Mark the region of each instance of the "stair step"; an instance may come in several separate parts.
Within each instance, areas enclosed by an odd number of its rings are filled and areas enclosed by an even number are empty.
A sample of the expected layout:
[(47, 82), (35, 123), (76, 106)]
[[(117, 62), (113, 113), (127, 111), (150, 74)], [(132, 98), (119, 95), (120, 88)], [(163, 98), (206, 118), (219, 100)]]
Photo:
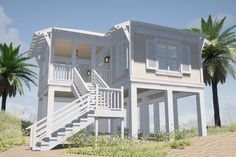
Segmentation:
[(64, 132), (57, 132), (57, 135), (60, 136), (65, 136), (67, 134)]
[(51, 144), (48, 142), (42, 141), (41, 143), (41, 147), (45, 146), (49, 146)]
[(59, 139), (56, 137), (50, 137), (50, 139), (48, 140), (53, 141), (57, 141)]
[(71, 127), (65, 127), (65, 131), (73, 131), (73, 128)]
[(80, 121), (83, 122), (87, 122), (89, 120), (86, 118), (80, 118)]
[(78, 122), (73, 122), (73, 126), (80, 126), (80, 123)]

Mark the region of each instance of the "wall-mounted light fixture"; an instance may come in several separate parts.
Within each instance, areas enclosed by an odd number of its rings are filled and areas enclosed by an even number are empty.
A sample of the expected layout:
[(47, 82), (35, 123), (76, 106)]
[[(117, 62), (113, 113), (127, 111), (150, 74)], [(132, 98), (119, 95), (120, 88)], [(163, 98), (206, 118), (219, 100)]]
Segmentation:
[(78, 49), (76, 49), (76, 56), (78, 56)]
[(110, 56), (105, 56), (104, 59), (104, 63), (109, 63), (110, 59)]
[(91, 70), (87, 70), (87, 76), (91, 76)]

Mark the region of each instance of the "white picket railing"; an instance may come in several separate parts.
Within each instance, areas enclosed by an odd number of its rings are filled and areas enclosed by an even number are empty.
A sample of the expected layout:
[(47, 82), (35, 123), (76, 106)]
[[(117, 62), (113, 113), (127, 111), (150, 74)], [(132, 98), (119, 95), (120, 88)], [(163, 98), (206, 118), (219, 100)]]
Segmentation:
[(106, 88), (110, 88), (109, 87), (100, 76), (95, 70), (92, 70), (92, 76), (91, 74), (92, 79), (92, 83), (96, 84), (97, 85), (100, 87)]
[(124, 109), (123, 94), (123, 87), (120, 88), (122, 89), (108, 88), (104, 88), (97, 86), (96, 87), (96, 109), (109, 109), (122, 110)]
[(72, 74), (73, 70), (72, 72), (72, 67), (71, 65), (67, 65), (63, 64), (54, 63), (53, 69), (54, 68), (53, 72), (53, 76), (54, 80), (72, 80)]

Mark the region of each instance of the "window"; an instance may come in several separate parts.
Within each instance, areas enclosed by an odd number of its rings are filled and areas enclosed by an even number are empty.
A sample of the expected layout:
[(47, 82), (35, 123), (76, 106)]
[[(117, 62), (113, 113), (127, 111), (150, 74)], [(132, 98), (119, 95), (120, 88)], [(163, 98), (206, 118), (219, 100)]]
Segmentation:
[(178, 57), (178, 53), (177, 51), (178, 47), (175, 45), (168, 44), (164, 43), (158, 43), (157, 41), (157, 56), (158, 68), (159, 70), (174, 71), (179, 71), (180, 69), (180, 65)]
[(166, 72), (169, 72), (175, 74), (180, 73), (185, 73), (190, 74), (191, 68), (191, 62), (190, 51), (189, 47), (185, 45), (181, 45), (179, 42), (171, 41), (166, 41), (155, 39), (157, 40), (148, 40), (150, 39), (146, 40), (146, 50), (145, 48), (146, 54), (146, 68), (150, 70), (155, 70), (157, 74), (158, 73), (165, 72), (162, 74), (166, 74)]

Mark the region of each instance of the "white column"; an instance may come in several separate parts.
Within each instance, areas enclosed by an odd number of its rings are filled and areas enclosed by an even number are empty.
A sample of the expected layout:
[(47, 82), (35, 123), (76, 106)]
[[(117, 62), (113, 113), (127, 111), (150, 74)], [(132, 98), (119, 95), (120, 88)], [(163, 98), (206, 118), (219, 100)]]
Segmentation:
[(121, 139), (124, 139), (124, 118), (121, 118), (121, 122), (120, 126), (121, 132)]
[(148, 136), (150, 132), (149, 121), (149, 106), (148, 97), (143, 97), (142, 104), (141, 102), (140, 109), (140, 132), (143, 133), (144, 137), (147, 137)]
[(128, 127), (131, 134), (132, 139), (133, 138), (137, 138), (138, 136), (138, 131), (137, 114), (137, 87), (133, 84), (131, 82), (129, 89), (129, 96), (128, 100), (129, 98), (128, 108), (127, 108), (128, 110), (127, 115), (128, 113), (127, 117), (130, 117), (128, 125), (130, 127)]
[(73, 41), (72, 44), (72, 57), (71, 55), (72, 59), (71, 57), (72, 61), (71, 59), (72, 63), (71, 61), (73, 68), (76, 64), (77, 55), (76, 57), (77, 53), (76, 51), (78, 51), (79, 54), (79, 50), (77, 50), (77, 42)]
[(196, 96), (197, 113), (198, 128), (198, 132), (199, 136), (207, 136), (206, 121), (205, 109), (204, 98), (204, 94), (202, 90), (201, 92), (197, 93)]
[(91, 48), (91, 68), (94, 69), (95, 69), (96, 65), (96, 45), (93, 44)]
[(153, 118), (154, 116), (154, 131), (155, 133), (160, 132), (160, 104), (159, 103), (161, 102), (156, 102), (158, 103), (153, 104), (153, 113), (154, 111), (153, 116), (154, 114)]
[(178, 99), (176, 98), (174, 98), (173, 103), (174, 107), (173, 105), (174, 113), (174, 129), (177, 130), (179, 129), (179, 125), (178, 114)]
[(172, 90), (168, 89), (167, 91), (164, 91), (165, 105), (165, 112), (166, 128), (166, 132), (169, 133), (173, 132), (174, 130), (174, 125), (173, 110), (173, 95)]
[(95, 118), (95, 135), (97, 138), (98, 134), (98, 120), (99, 119)]
[(111, 119), (107, 119), (107, 121), (108, 125), (107, 123), (108, 129), (107, 127), (108, 130), (107, 131), (110, 135), (111, 133)]
[(48, 86), (48, 92), (47, 107), (47, 124), (48, 122), (47, 131), (47, 136), (50, 137), (51, 137), (52, 129), (53, 121), (54, 105), (54, 91), (53, 87)]

